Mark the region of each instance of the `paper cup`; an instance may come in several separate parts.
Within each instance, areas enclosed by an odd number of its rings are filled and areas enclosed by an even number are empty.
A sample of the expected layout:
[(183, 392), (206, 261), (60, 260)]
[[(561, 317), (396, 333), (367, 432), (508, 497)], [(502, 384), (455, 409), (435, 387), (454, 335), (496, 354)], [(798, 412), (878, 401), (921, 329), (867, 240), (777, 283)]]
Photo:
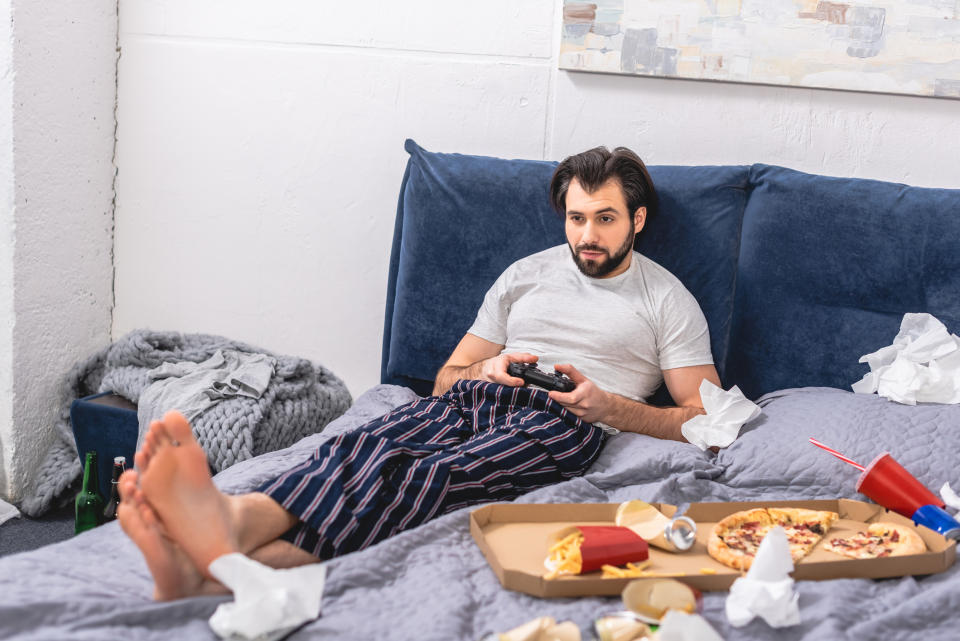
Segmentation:
[(884, 452), (870, 463), (861, 474), (856, 484), (856, 490), (879, 504), (908, 518), (912, 518), (916, 511), (924, 505), (935, 505), (942, 508), (946, 505), (896, 461), (888, 452)]

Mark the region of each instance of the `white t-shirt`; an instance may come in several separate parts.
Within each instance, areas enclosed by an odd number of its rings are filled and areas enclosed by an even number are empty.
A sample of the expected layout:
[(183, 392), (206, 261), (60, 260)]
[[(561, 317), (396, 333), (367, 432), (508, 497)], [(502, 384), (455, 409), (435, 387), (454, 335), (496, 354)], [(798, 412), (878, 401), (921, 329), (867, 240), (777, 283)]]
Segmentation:
[(568, 246), (564, 244), (539, 252), (516, 262), (506, 269), (487, 293), (469, 333), (505, 347), (501, 353), (526, 352), (539, 356), (539, 369), (552, 374), (554, 364), (570, 363), (602, 389), (643, 402), (663, 383), (662, 370), (713, 363), (707, 322), (696, 300), (675, 276), (653, 261), (634, 251), (628, 271), (610, 278), (592, 278), (581, 273), (575, 264)]

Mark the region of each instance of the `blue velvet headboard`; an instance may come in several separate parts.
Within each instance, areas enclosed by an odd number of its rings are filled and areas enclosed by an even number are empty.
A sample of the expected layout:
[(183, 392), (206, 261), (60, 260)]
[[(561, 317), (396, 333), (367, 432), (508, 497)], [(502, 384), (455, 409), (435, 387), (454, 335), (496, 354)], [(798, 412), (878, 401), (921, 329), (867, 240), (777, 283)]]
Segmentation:
[[(710, 327), (713, 353), (724, 385), (738, 384), (750, 398), (784, 387), (827, 386), (847, 388), (868, 370), (857, 358), (892, 341), (903, 313), (929, 311), (957, 332), (960, 324), (960, 191), (925, 189), (867, 180), (828, 178), (765, 165), (708, 167), (654, 166), (649, 168), (661, 201), (660, 211), (639, 236), (636, 249), (675, 273), (700, 302)], [(430, 394), (435, 373), (471, 324), (485, 292), (506, 266), (520, 257), (565, 242), (562, 218), (549, 207), (548, 186), (555, 163), (427, 152), (408, 139), (405, 146), (410, 155), (400, 192), (390, 264), (381, 373), (382, 382), (409, 386), (422, 395)]]

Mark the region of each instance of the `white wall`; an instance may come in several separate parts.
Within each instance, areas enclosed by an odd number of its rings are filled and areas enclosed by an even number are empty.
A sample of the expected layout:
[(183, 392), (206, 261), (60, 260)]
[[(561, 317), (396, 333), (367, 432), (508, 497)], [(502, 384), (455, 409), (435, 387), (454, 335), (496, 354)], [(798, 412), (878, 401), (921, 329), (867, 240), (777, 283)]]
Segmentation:
[(560, 71), (558, 75), (551, 153), (558, 158), (599, 143), (629, 145), (650, 164), (750, 164), (758, 162), (781, 165), (812, 173), (880, 179), (930, 187), (960, 188), (957, 160), (960, 141), (960, 100), (683, 80), (640, 78)]
[(30, 0), (10, 0), (0, 5), (0, 68), (6, 71), (0, 79), (0, 444), (3, 470), (0, 493), (9, 500), (19, 500), (42, 461), (53, 438), (59, 412), (64, 375), (74, 363), (110, 342), (112, 295), (112, 226), (114, 122), (116, 87), (116, 3), (105, 0), (78, 0), (68, 3), (43, 3)]
[(483, 4), (431, 0), (346, 3), (281, 0), (269, 4), (244, 0), (197, 3), (186, 0), (122, 0), (120, 14), (119, 122), (114, 337), (138, 327), (219, 333), (278, 351), (312, 358), (341, 374), (355, 396), (378, 381), (386, 278), (396, 201), (405, 161), (402, 143), (409, 136), (430, 150), (515, 157), (556, 159), (598, 144), (632, 146), (651, 164), (721, 164), (767, 162), (825, 174), (873, 177), (929, 186), (960, 187), (956, 171), (956, 144), (960, 139), (960, 102), (880, 95), (561, 72), (556, 69), (562, 0), (492, 0)]
[(12, 138), (13, 70), (13, 54), (10, 0), (1, 0), (0, 5), (0, 496), (8, 496), (8, 472), (13, 466), (13, 447), (6, 445), (12, 439), (13, 413), (13, 385), (14, 271), (14, 230), (13, 189), (14, 179)]
[(145, 2), (129, 0), (121, 4), (121, 53), (119, 79), (115, 338), (137, 327), (223, 334), (276, 351), (312, 358), (342, 376), (355, 396), (379, 381), (380, 344), (393, 220), (406, 157), (402, 141), (409, 136), (431, 149), (538, 158), (544, 154), (554, 6), (497, 0), (482, 11), (465, 11), (444, 0), (417, 3), (373, 2), (359, 14), (346, 3), (205, 3), (204, 9), (189, 1)]

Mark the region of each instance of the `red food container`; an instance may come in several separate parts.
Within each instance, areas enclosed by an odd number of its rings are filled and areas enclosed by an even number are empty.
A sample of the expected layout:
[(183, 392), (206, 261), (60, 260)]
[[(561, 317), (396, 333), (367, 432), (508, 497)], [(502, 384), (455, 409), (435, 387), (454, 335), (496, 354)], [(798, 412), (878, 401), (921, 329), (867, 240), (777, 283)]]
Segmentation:
[(616, 526), (576, 526), (585, 537), (580, 548), (582, 561), (581, 574), (599, 570), (605, 564), (609, 565), (620, 566), (630, 562), (637, 562), (646, 560), (649, 556), (649, 548), (647, 542), (629, 528)]
[(856, 490), (867, 496), (877, 503), (910, 519), (918, 509), (925, 505), (935, 505), (942, 508), (946, 506), (941, 499), (935, 495), (896, 461), (888, 452), (884, 452), (872, 461), (863, 471), (856, 484)]

